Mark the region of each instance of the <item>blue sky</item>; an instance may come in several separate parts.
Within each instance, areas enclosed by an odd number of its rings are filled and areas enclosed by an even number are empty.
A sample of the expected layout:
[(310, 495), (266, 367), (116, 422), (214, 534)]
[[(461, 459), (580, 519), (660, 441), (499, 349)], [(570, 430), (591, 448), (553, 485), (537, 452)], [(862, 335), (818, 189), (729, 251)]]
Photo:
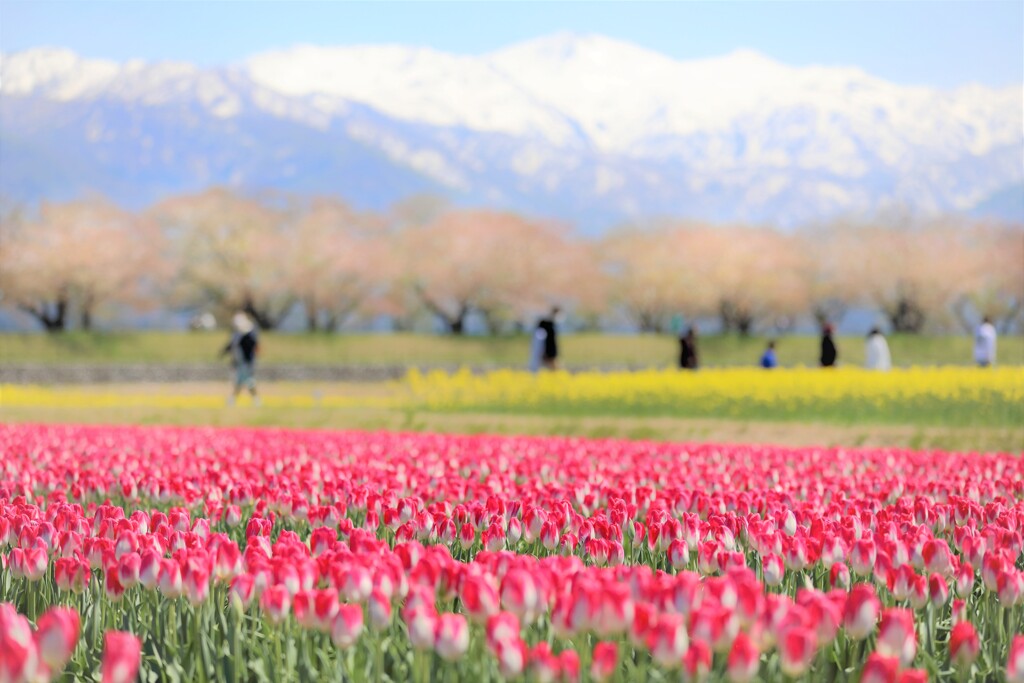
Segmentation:
[(971, 82), (1000, 86), (1024, 81), (1024, 2), (672, 2), (359, 2), (130, 2), (0, 0), (0, 51), (9, 52), (43, 45), (68, 47), (88, 57), (186, 60), (206, 65), (232, 63), (259, 51), (302, 43), (328, 44), (397, 43), (427, 46), (451, 52), (478, 54), (526, 39), (561, 31), (601, 34), (633, 42), (681, 59), (720, 55), (738, 48), (752, 48), (788, 64), (854, 65), (897, 83), (952, 87)]

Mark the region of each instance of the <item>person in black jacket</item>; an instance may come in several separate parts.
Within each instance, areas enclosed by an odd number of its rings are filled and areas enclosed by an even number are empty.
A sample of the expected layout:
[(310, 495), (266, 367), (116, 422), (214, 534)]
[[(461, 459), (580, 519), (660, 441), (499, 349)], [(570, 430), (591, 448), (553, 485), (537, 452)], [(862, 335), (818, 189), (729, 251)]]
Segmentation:
[(229, 342), (221, 351), (221, 355), (230, 354), (235, 372), (234, 394), (229, 398), (229, 404), (233, 404), (243, 387), (247, 388), (253, 398), (254, 403), (259, 404), (254, 375), (254, 363), (258, 348), (258, 339), (255, 326), (245, 313), (241, 312), (235, 314), (232, 321), (234, 332)]
[(821, 346), (820, 363), (821, 367), (834, 367), (837, 359), (837, 348), (833, 339), (833, 328), (831, 324), (826, 324), (823, 328)]
[(687, 329), (686, 333), (679, 338), (680, 346), (680, 350), (679, 365), (680, 369), (696, 370), (698, 366), (697, 335), (695, 327), (692, 326)]
[(560, 311), (559, 306), (553, 306), (549, 316), (540, 320), (538, 324), (538, 330), (544, 331), (542, 363), (549, 370), (557, 370), (558, 349), (557, 338), (556, 319)]

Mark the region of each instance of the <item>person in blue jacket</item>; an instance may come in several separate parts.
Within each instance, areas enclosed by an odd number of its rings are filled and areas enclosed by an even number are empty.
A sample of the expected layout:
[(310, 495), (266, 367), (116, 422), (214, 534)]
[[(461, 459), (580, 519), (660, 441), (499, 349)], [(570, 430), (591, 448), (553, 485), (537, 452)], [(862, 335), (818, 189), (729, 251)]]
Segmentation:
[(770, 340), (767, 344), (767, 346), (760, 360), (760, 365), (762, 368), (769, 369), (776, 368), (778, 363), (775, 351), (775, 344), (774, 340)]

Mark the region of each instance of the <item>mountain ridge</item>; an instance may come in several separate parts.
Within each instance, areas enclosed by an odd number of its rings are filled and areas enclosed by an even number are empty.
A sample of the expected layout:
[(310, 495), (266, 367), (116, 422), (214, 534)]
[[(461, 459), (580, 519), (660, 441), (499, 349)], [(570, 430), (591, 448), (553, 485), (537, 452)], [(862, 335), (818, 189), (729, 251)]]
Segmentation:
[[(271, 183), (303, 191), (327, 189), (369, 209), (396, 199), (409, 188), (446, 195), (458, 203), (490, 204), (599, 226), (654, 215), (796, 224), (839, 214), (872, 213), (899, 206), (923, 213), (967, 212), (1024, 182), (1024, 121), (1021, 87), (992, 88), (971, 83), (953, 90), (894, 85), (854, 67), (792, 67), (749, 49), (701, 60), (679, 61), (642, 47), (596, 35), (554, 34), (474, 57), (402, 45), (330, 47), (299, 46), (260, 53), (233, 65), (203, 68), (189, 63), (91, 60), (61, 48), (43, 48), (0, 56), (0, 148), (14, 150), (0, 169), (0, 184), (22, 201), (63, 196), (90, 189), (143, 201), (208, 182), (242, 186)], [(132, 192), (115, 178), (114, 158), (140, 170), (144, 183)], [(361, 197), (340, 180), (354, 175), (373, 197)], [(59, 183), (33, 167), (62, 165)], [(348, 156), (326, 159), (325, 148)], [(372, 177), (355, 171), (364, 162)]]

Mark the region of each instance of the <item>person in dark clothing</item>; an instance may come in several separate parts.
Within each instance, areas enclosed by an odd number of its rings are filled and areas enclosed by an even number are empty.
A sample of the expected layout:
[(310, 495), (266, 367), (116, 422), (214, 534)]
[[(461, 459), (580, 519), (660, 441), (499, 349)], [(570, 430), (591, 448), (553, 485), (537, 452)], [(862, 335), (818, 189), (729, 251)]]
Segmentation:
[(691, 326), (679, 339), (680, 343), (680, 350), (679, 365), (680, 369), (685, 369), (696, 370), (698, 367), (698, 354), (695, 327)]
[(540, 320), (538, 324), (537, 328), (544, 333), (543, 340), (544, 347), (542, 357), (542, 365), (551, 371), (557, 369), (558, 349), (557, 338), (556, 319), (560, 311), (559, 307), (554, 306), (551, 311), (549, 316)]
[(248, 389), (255, 403), (259, 404), (254, 375), (254, 364), (259, 345), (255, 326), (245, 313), (239, 312), (234, 316), (232, 321), (234, 332), (229, 342), (221, 351), (221, 356), (231, 354), (232, 365), (235, 370), (235, 381), (233, 394), (229, 399), (229, 404), (233, 404), (243, 387)]
[(820, 363), (821, 367), (834, 367), (837, 359), (837, 348), (833, 339), (833, 328), (831, 324), (826, 324), (823, 328), (821, 347)]

